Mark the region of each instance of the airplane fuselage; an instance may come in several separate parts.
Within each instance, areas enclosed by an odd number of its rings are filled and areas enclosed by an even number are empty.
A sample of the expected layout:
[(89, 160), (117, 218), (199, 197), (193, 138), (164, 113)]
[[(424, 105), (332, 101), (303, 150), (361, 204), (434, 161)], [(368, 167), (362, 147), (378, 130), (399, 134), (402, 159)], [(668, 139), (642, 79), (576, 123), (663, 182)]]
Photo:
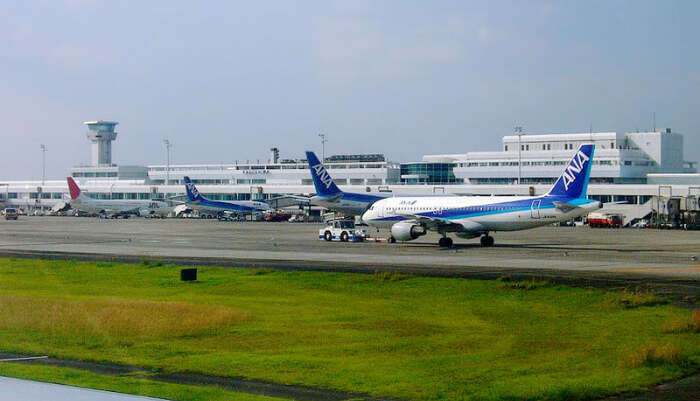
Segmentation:
[(186, 202), (185, 204), (193, 209), (210, 211), (215, 213), (222, 212), (227, 212), (237, 214), (249, 214), (257, 212), (262, 212), (270, 209), (270, 207), (267, 203), (255, 201), (238, 201), (234, 202), (218, 201), (206, 199), (207, 200), (191, 200)]
[(88, 198), (82, 197), (70, 201), (72, 208), (86, 212), (112, 214), (153, 214), (164, 215), (168, 213), (172, 208), (165, 202), (149, 200), (103, 200)]
[[(460, 232), (477, 234), (495, 231), (510, 231), (526, 229), (572, 219), (586, 214), (600, 208), (600, 203), (594, 200), (553, 196), (521, 197), (505, 196), (483, 197), (467, 197), (463, 196), (451, 197), (438, 196), (440, 197), (410, 197), (392, 198), (376, 203), (363, 215), (363, 219), (367, 224), (380, 228), (389, 228), (397, 222), (408, 220), (415, 220), (417, 216), (443, 220), (454, 224), (445, 226), (443, 231)], [(561, 204), (576, 206), (571, 208), (562, 208)]]

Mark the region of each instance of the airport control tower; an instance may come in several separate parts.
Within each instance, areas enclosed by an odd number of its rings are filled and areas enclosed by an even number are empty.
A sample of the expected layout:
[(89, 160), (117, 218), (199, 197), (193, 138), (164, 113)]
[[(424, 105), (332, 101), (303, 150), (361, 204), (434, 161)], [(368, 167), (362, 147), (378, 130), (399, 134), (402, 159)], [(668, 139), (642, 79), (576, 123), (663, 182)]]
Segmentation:
[(95, 121), (83, 122), (87, 126), (89, 130), (87, 134), (88, 139), (92, 142), (92, 162), (93, 166), (112, 166), (111, 155), (111, 142), (116, 139), (117, 134), (114, 130), (118, 122), (110, 121), (101, 121)]

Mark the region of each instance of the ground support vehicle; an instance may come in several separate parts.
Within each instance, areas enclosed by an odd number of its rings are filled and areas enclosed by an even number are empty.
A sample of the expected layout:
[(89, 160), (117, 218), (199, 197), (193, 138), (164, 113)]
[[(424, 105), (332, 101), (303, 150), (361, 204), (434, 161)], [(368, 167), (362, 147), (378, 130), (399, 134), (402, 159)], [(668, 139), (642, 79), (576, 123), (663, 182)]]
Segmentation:
[(17, 220), (18, 218), (18, 213), (16, 209), (12, 208), (5, 208), (2, 212), (2, 214), (6, 220)]
[(357, 229), (353, 220), (334, 220), (330, 221), (328, 226), (319, 230), (319, 240), (349, 242), (363, 242), (366, 236), (365, 232), (361, 229)]
[(589, 214), (587, 218), (590, 228), (620, 228), (622, 225), (622, 216), (618, 214), (593, 212)]

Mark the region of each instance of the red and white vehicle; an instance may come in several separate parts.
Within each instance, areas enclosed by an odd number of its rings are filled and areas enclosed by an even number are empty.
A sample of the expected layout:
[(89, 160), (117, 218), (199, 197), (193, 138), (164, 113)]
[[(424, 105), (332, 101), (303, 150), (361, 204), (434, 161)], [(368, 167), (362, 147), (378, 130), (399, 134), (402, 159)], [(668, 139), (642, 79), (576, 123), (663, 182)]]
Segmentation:
[(619, 214), (611, 213), (595, 212), (589, 214), (587, 218), (590, 227), (595, 228), (618, 228), (622, 227), (623, 216)]

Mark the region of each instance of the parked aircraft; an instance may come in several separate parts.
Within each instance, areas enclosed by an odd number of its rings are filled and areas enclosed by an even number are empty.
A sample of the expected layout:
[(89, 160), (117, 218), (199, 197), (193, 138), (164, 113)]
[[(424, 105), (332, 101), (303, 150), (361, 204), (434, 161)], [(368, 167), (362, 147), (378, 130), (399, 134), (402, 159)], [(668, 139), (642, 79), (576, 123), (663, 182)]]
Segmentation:
[(209, 211), (219, 215), (227, 213), (232, 214), (252, 214), (257, 212), (261, 212), (272, 209), (268, 203), (257, 201), (225, 201), (211, 200), (200, 194), (196, 187), (192, 182), (189, 177), (185, 176), (184, 179), (187, 196), (187, 200), (185, 204), (194, 209)]
[(550, 191), (543, 196), (525, 197), (496, 196), (490, 197), (458, 196), (407, 197), (385, 199), (377, 201), (364, 213), (362, 219), (369, 225), (381, 228), (390, 228), (391, 232), (390, 242), (415, 240), (432, 229), (443, 235), (438, 246), (451, 247), (453, 242), (446, 234), (453, 231), (460, 238), (473, 238), (481, 236), (481, 246), (493, 246), (495, 241), (489, 232), (523, 230), (567, 220), (587, 214), (602, 207), (601, 202), (585, 198), (590, 177), (590, 169), (593, 161), (594, 145), (588, 144), (580, 146)]
[(163, 216), (168, 214), (172, 209), (172, 205), (167, 202), (155, 200), (133, 200), (111, 199), (94, 199), (87, 196), (79, 187), (72, 177), (67, 177), (67, 181), (71, 198), (70, 204), (72, 208), (80, 211), (99, 214), (107, 217), (111, 217), (135, 215), (145, 216), (150, 215), (158, 215)]
[(337, 187), (332, 178), (324, 166), (313, 152), (307, 150), (306, 154), (313, 181), (316, 191), (316, 195), (311, 198), (311, 204), (315, 206), (321, 206), (331, 210), (350, 215), (360, 215), (366, 211), (368, 207), (377, 201), (387, 197), (371, 194), (344, 192)]

